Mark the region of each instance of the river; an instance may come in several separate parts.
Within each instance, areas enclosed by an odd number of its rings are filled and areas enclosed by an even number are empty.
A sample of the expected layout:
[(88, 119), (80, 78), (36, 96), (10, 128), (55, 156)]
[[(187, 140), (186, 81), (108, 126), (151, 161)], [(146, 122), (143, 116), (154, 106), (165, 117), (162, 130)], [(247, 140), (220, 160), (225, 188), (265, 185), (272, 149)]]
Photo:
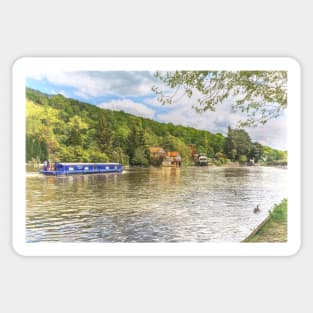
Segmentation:
[[(172, 168), (128, 168), (122, 173), (49, 177), (36, 173), (26, 173), (26, 242), (191, 242), (241, 242), (268, 214), (268, 210), (287, 196), (287, 169), (257, 166), (255, 167), (194, 167)], [(252, 212), (258, 203), (261, 209), (259, 215)]]

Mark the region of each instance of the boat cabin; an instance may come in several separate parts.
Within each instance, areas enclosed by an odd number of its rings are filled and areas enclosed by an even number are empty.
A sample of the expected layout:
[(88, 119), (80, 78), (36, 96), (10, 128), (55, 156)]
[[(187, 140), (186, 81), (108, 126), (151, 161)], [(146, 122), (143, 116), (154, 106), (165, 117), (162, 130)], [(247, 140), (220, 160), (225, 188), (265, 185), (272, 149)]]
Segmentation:
[(208, 166), (208, 158), (204, 155), (199, 154), (201, 155), (196, 155), (195, 160), (195, 165), (200, 166)]
[(43, 170), (39, 172), (46, 175), (59, 175), (80, 174), (104, 173), (115, 172), (123, 172), (123, 166), (118, 163), (64, 163), (56, 162), (52, 168), (50, 167), (48, 168), (44, 166)]

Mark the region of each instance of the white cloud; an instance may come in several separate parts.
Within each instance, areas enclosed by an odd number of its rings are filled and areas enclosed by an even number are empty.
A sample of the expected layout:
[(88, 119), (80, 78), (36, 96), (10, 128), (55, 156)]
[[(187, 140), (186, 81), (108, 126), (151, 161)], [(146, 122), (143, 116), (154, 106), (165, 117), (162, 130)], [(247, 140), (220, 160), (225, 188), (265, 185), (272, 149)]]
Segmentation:
[[(171, 107), (171, 104), (166, 106), (170, 108), (169, 112), (157, 114), (157, 118), (161, 121), (176, 124), (193, 127), (198, 129), (207, 130), (213, 133), (221, 133), (226, 136), (227, 132), (227, 127), (231, 125), (232, 129), (237, 127), (239, 121), (247, 118), (244, 114), (236, 112), (235, 113), (231, 111), (231, 102), (227, 101), (224, 103), (216, 106), (216, 111), (207, 111), (202, 113), (198, 113), (191, 107), (195, 100), (191, 99), (184, 99), (179, 105), (175, 105), (175, 107)], [(252, 140), (271, 147), (284, 150), (287, 149), (287, 122), (286, 115), (282, 115), (281, 117), (269, 121), (264, 125), (259, 125), (258, 127), (248, 128), (246, 130), (249, 134)]]
[(253, 140), (258, 142), (264, 145), (267, 145), (277, 149), (287, 150), (287, 120), (286, 113), (278, 118), (269, 120), (265, 125), (261, 125), (257, 127), (247, 129), (248, 132)]
[[(197, 113), (191, 106), (197, 105), (197, 92), (190, 98), (184, 97), (173, 103), (162, 106), (153, 95), (151, 88), (154, 85), (161, 86), (161, 83), (154, 77), (152, 72), (144, 71), (137, 71), (133, 72), (125, 71), (74, 71), (72, 72), (49, 72), (45, 73), (41, 72), (28, 73), (27, 77), (39, 80), (46, 80), (52, 84), (59, 86), (63, 89), (66, 87), (72, 87), (75, 95), (88, 101), (94, 100), (94, 98), (105, 96), (111, 96), (125, 98), (124, 100), (114, 100), (98, 105), (101, 107), (114, 110), (121, 110), (131, 114), (149, 118), (156, 118), (161, 121), (187, 126), (210, 131), (214, 133), (220, 132), (225, 135), (227, 131), (227, 126), (236, 127), (239, 120), (245, 119), (245, 114), (231, 112), (231, 101), (225, 101), (225, 103), (217, 105), (215, 112), (208, 111), (201, 114)], [(286, 149), (286, 132), (287, 126), (286, 117), (283, 116), (277, 119), (271, 120), (266, 125), (247, 129), (253, 141), (257, 141), (263, 144), (282, 149)], [(126, 98), (131, 96), (140, 97), (144, 97), (143, 103), (133, 101)], [(162, 88), (166, 95), (171, 95), (174, 91), (162, 85)], [(159, 113), (162, 107), (167, 109), (168, 113)]]
[(149, 108), (143, 104), (127, 99), (123, 99), (125, 100), (114, 100), (107, 102), (99, 104), (98, 106), (105, 109), (110, 109), (116, 111), (124, 111), (124, 112), (143, 117), (148, 118), (153, 118), (155, 111)]
[(50, 92), (51, 95), (55, 95), (60, 94), (67, 98), (68, 98), (68, 97), (67, 93), (63, 90), (58, 90), (52, 89)]
[(57, 72), (38, 72), (28, 73), (27, 77), (39, 80), (45, 79), (52, 84), (70, 87), (76, 89), (76, 94), (87, 99), (94, 97), (100, 97), (109, 95), (130, 96), (139, 96), (152, 94), (151, 86), (159, 83), (152, 72), (144, 71), (136, 71), (132, 72), (128, 71), (81, 71), (65, 72), (59, 71)]
[(220, 104), (216, 107), (216, 111), (208, 111), (201, 113), (196, 112), (193, 108), (193, 105), (197, 105), (197, 96), (189, 98), (183, 98), (178, 102), (174, 104), (170, 104), (165, 106), (169, 109), (169, 113), (161, 113), (156, 116), (162, 121), (171, 122), (175, 124), (180, 124), (186, 126), (190, 126), (199, 129), (208, 130), (214, 133), (220, 132), (221, 133), (225, 133), (227, 130), (227, 126), (235, 127), (240, 115), (231, 112), (229, 103)]

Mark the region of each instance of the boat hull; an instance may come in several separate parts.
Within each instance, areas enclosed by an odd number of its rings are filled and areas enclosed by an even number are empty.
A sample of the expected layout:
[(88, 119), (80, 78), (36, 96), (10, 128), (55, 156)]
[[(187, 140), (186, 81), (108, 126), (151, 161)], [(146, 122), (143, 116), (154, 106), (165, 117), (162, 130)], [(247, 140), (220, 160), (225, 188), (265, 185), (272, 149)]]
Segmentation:
[(88, 174), (92, 174), (119, 173), (123, 171), (123, 165), (116, 163), (94, 163), (96, 164), (90, 163), (79, 163), (75, 164), (71, 163), (56, 163), (53, 170), (48, 169), (44, 169), (40, 171), (41, 174), (49, 176), (67, 175)]

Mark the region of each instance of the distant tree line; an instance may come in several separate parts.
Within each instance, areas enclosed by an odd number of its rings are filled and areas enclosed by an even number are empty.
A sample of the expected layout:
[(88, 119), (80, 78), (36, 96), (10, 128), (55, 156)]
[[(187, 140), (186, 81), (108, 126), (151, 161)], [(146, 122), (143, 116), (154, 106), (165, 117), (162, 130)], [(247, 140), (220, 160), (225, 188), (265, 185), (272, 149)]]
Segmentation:
[(159, 146), (168, 151), (178, 151), (184, 160), (184, 164), (192, 164), (190, 144), (194, 144), (198, 152), (206, 155), (210, 158), (218, 160), (222, 163), (226, 160), (239, 161), (253, 157), (256, 161), (262, 160), (275, 161), (287, 159), (286, 152), (277, 150), (252, 142), (247, 132), (242, 130), (228, 128), (227, 138), (220, 134), (213, 134), (207, 131), (199, 130), (189, 127), (177, 126), (170, 123), (166, 124), (128, 114), (122, 111), (105, 110), (96, 106), (76, 100), (66, 98), (61, 95), (48, 95), (32, 89), (26, 88), (26, 161), (37, 160), (42, 161), (48, 158), (52, 161), (73, 162), (116, 162), (133, 165), (160, 165), (149, 157), (149, 146)]

